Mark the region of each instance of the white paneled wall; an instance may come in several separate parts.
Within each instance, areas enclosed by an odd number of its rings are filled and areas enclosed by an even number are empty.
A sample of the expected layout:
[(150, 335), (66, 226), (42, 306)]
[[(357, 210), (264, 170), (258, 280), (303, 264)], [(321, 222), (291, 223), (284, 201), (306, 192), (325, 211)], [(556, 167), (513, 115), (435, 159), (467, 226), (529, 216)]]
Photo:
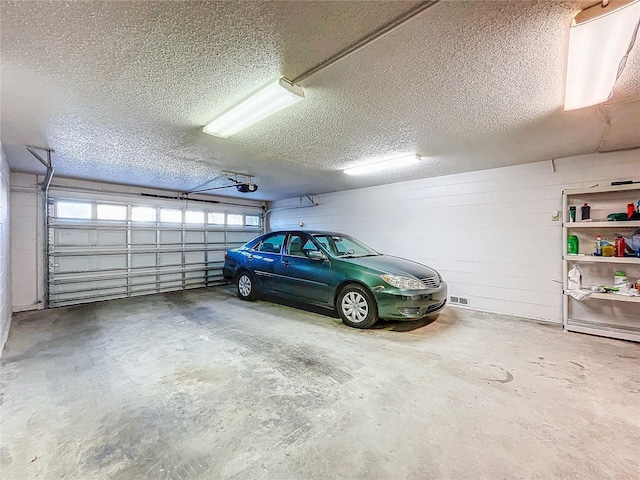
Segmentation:
[(449, 284), (450, 295), (468, 297), (472, 308), (562, 323), (562, 241), (561, 220), (552, 221), (552, 211), (562, 209), (562, 189), (586, 187), (596, 184), (607, 185), (612, 181), (632, 179), (640, 182), (640, 149), (630, 151), (587, 155), (529, 164), (412, 181), (315, 196), (317, 207), (297, 209), (278, 209), (302, 204), (298, 198), (274, 202), (268, 207), (274, 210), (268, 217), (268, 229), (295, 228), (303, 221), (305, 229), (323, 229), (352, 234), (379, 251), (412, 259), (438, 269)]
[(42, 308), (43, 296), (43, 285), (41, 272), (44, 264), (44, 254), (42, 240), (43, 230), (42, 223), (43, 195), (38, 185), (38, 179), (36, 175), (13, 172), (11, 176), (11, 230), (12, 252), (12, 302), (14, 312), (33, 309)]
[(0, 354), (1, 354), (8, 336), (11, 322), (11, 259), (10, 240), (10, 204), (9, 200), (10, 192), (10, 176), (9, 169), (1, 144), (0, 147)]

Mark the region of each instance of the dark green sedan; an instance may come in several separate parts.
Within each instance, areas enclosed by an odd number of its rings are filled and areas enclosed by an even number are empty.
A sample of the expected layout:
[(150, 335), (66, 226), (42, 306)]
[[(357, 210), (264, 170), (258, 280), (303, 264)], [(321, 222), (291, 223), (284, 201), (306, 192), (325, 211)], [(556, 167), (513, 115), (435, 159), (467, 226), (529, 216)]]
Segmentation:
[(416, 320), (439, 311), (445, 306), (447, 295), (447, 285), (434, 269), (406, 259), (380, 254), (351, 236), (332, 232), (298, 231), (279, 231), (263, 235), (238, 248), (226, 252), (223, 273), (226, 280), (236, 282), (238, 296), (244, 300), (252, 300), (260, 291), (309, 303), (336, 309), (345, 324), (357, 328), (368, 328), (374, 325), (379, 318), (399, 320)]

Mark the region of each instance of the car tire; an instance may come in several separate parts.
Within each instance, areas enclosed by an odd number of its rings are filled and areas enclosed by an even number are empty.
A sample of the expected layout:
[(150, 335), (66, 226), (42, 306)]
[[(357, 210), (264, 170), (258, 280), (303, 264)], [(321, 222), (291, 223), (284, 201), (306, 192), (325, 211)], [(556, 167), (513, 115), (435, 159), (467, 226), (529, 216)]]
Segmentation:
[(336, 305), (337, 311), (342, 319), (343, 323), (351, 327), (363, 329), (372, 327), (378, 320), (377, 304), (372, 294), (363, 286), (356, 284), (349, 284), (343, 288), (337, 298)]
[(253, 300), (256, 295), (256, 291), (254, 282), (253, 278), (249, 272), (244, 271), (239, 273), (236, 281), (237, 287), (237, 294), (240, 299), (247, 301)]

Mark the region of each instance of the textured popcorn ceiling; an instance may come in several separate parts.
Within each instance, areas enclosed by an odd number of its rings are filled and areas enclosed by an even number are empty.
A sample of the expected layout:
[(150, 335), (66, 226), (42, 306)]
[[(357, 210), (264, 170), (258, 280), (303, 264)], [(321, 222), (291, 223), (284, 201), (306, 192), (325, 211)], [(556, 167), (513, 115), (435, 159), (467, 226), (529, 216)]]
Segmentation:
[[(24, 148), (25, 144), (52, 148), (56, 175), (186, 191), (231, 170), (255, 176), (260, 191), (244, 197), (270, 200), (425, 177), (640, 146), (640, 52), (637, 44), (612, 97), (604, 106), (563, 113), (564, 76), (570, 19), (581, 9), (597, 2), (521, 1), (444, 1), (351, 56), (301, 82), (307, 99), (226, 140), (204, 134), (201, 127), (235, 101), (279, 74), (292, 79), (415, 6), (415, 2), (91, 2), (1, 2), (1, 140), (12, 170), (41, 171), (41, 165)], [(430, 157), (416, 168), (362, 177), (345, 176), (341, 169), (376, 159), (411, 152)], [(215, 194), (235, 194), (229, 188)], [(209, 185), (226, 185), (220, 178)]]

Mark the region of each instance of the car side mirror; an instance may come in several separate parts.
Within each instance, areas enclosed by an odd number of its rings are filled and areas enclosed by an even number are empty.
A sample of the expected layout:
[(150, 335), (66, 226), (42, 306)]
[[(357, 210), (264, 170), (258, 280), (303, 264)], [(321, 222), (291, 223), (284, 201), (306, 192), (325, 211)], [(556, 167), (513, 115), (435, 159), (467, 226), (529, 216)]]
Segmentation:
[(327, 258), (323, 252), (319, 251), (312, 251), (308, 252), (308, 258), (313, 261), (323, 261)]

